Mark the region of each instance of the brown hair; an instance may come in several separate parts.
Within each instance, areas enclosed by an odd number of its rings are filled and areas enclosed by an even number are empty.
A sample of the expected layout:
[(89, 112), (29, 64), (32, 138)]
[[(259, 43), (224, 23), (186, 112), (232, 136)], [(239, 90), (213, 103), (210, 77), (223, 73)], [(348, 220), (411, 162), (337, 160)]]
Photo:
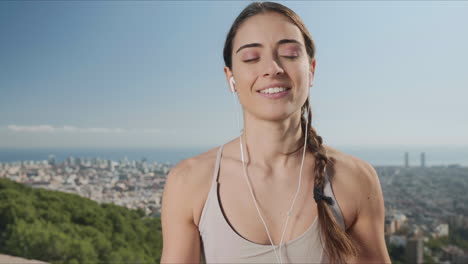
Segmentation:
[[(270, 12), (276, 12), (281, 14), (288, 18), (301, 30), (304, 40), (307, 53), (311, 62), (315, 54), (315, 46), (311, 37), (305, 25), (297, 14), (287, 7), (278, 3), (270, 2), (253, 2), (246, 7), (237, 17), (231, 27), (227, 35), (224, 47), (223, 54), (225, 65), (232, 70), (232, 59), (233, 41), (238, 29), (245, 20), (255, 15)], [(325, 251), (331, 263), (340, 263), (345, 262), (348, 257), (357, 256), (357, 248), (355, 242), (340, 227), (335, 219), (329, 206), (324, 200), (317, 201), (318, 215), (318, 219), (321, 235), (323, 239)], [(324, 170), (328, 162), (330, 162), (322, 143), (322, 139), (311, 125), (312, 114), (309, 110), (308, 118), (307, 137), (307, 148), (312, 152), (315, 157), (315, 187), (323, 192), (325, 181), (324, 176), (325, 172)], [(302, 131), (306, 131), (306, 120), (303, 115), (311, 106), (308, 98), (301, 108), (301, 125)]]

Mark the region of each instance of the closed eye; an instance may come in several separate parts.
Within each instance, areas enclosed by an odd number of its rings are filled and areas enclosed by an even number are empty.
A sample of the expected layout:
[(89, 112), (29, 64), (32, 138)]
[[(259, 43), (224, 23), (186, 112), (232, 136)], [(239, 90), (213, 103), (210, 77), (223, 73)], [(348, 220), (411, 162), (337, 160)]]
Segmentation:
[[(281, 56), (289, 59), (296, 59), (300, 56)], [(255, 58), (253, 59), (243, 61), (245, 62), (251, 62), (259, 59), (261, 58)]]
[(243, 62), (249, 62), (254, 61), (259, 59), (260, 58), (256, 58), (254, 59), (246, 60)]

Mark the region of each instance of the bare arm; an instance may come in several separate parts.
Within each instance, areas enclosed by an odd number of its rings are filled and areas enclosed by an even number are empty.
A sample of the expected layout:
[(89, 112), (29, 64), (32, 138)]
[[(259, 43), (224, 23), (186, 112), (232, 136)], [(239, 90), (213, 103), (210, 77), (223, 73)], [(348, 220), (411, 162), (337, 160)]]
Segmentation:
[(349, 263), (391, 263), (385, 242), (384, 231), (384, 224), (385, 212), (383, 196), (379, 179), (375, 169), (368, 163), (360, 160), (359, 169), (360, 176), (357, 177), (360, 182), (362, 191), (358, 201), (359, 209), (356, 221), (349, 231), (350, 236), (357, 242), (360, 251), (357, 257)]
[(187, 161), (182, 161), (171, 170), (167, 177), (162, 200), (161, 217), (163, 240), (163, 247), (161, 263), (200, 263), (200, 241), (198, 229), (193, 220), (193, 197), (194, 189), (189, 180), (191, 171)]

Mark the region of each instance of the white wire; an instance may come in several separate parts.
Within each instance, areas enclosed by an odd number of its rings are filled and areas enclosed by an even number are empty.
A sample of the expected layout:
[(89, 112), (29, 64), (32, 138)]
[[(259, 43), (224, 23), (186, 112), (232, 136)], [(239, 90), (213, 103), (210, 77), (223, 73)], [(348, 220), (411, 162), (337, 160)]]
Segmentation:
[[(242, 133), (240, 136), (240, 145), (241, 157), (243, 168), (244, 176), (246, 180), (250, 190), (251, 196), (254, 202), (254, 204), (260, 217), (265, 228), (272, 247), (278, 262), (279, 263), (281, 264), (281, 260), (278, 255), (270, 235), (266, 224), (261, 214), (259, 209), (249, 180), (246, 172), (244, 156), (242, 142)], [(238, 116), (238, 111), (236, 106), (237, 119), (238, 123), (238, 128), (240, 128), (240, 124)], [(234, 95), (233, 94), (234, 102), (235, 103), (236, 103), (236, 99)], [(240, 130), (242, 132), (243, 130), (244, 129)]]
[[(243, 129), (240, 129), (240, 121), (237, 108), (236, 101), (236, 96), (234, 94), (238, 95), (236, 94), (238, 93), (233, 92), (234, 106), (234, 107), (236, 110), (236, 115), (237, 123), (239, 130), (240, 133), (241, 131), (242, 133)], [(240, 103), (239, 104), (240, 106)]]
[[(281, 251), (282, 243), (288, 222), (297, 197), (300, 190), (301, 183), (302, 179), (302, 171), (305, 155), (306, 146), (307, 138), (308, 116), (306, 118), (306, 129), (304, 135), (304, 141), (303, 154), (300, 171), (298, 187), (291, 206), (288, 212), (287, 211), (287, 216), (285, 225), (283, 229), (282, 235), (279, 246), (279, 257), (272, 240), (267, 226), (262, 216), (256, 200), (249, 180), (247, 176), (247, 172), (245, 166), (244, 154), (243, 150), (242, 137), (242, 133), (240, 136), (240, 144), (241, 156), (243, 168), (244, 176), (247, 182), (255, 206), (265, 228), (272, 247), (276, 257), (279, 264), (282, 264), (282, 256)], [(240, 128), (240, 123), (238, 115), (237, 106), (236, 108), (238, 128)], [(239, 130), (243, 133), (243, 128)], [(233, 94), (234, 102), (235, 103), (235, 97)], [(308, 109), (307, 109), (309, 114), (309, 107)]]
[[(308, 115), (307, 115), (306, 120), (306, 125), (304, 131), (304, 140), (303, 155), (300, 170), (298, 187), (294, 198), (290, 209), (288, 212), (288, 214), (282, 236), (280, 241), (280, 245), (279, 249), (280, 253), (280, 263), (282, 263), (282, 257), (281, 250), (283, 238), (285, 233), (288, 221), (295, 203), (297, 197), (299, 193), (302, 180), (302, 171), (305, 155), (306, 146), (308, 131)], [(307, 114), (310, 113), (309, 112), (309, 108), (307, 105), (307, 110), (308, 110)], [(302, 114), (301, 117), (302, 119)]]

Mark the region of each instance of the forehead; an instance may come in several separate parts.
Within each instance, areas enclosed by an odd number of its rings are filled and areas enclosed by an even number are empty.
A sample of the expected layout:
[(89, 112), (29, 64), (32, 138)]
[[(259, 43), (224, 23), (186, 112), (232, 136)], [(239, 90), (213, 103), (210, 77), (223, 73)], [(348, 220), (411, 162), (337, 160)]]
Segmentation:
[(259, 14), (249, 18), (240, 26), (236, 34), (233, 44), (233, 50), (235, 50), (242, 45), (254, 42), (261, 43), (266, 45), (275, 43), (281, 39), (295, 39), (304, 44), (301, 31), (299, 29), (291, 20), (283, 15), (276, 12), (267, 12), (269, 13)]

